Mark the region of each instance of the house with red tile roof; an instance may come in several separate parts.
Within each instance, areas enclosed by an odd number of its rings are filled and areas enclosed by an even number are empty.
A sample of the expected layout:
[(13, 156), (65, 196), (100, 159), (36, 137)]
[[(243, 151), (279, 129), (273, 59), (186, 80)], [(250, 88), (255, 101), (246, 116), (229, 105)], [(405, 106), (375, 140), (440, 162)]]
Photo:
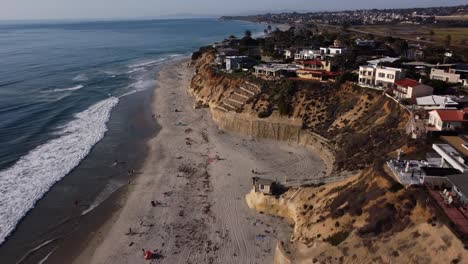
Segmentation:
[(429, 116), (428, 125), (434, 128), (435, 131), (466, 131), (468, 123), (468, 108), (465, 108), (461, 110), (455, 109), (440, 109), (434, 110), (429, 112)]
[(419, 97), (428, 96), (433, 94), (433, 89), (431, 86), (425, 85), (415, 80), (407, 78), (405, 78), (395, 82), (396, 87), (392, 90), (394, 94), (397, 99), (413, 99)]
[(311, 60), (300, 60), (295, 62), (302, 68), (304, 69), (319, 70), (323, 70), (330, 71), (331, 69), (331, 64), (329, 61)]

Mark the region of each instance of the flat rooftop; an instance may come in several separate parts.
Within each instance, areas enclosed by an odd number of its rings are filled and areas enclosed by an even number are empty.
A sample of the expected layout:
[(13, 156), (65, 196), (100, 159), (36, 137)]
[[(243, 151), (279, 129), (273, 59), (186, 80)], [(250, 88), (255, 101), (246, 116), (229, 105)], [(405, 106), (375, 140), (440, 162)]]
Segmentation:
[(457, 151), (461, 154), (465, 156), (468, 156), (468, 144), (467, 140), (466, 135), (462, 135), (464, 136), (441, 136), (441, 139), (448, 143), (451, 146)]
[(300, 69), (301, 69), (298, 65), (292, 64), (262, 64), (260, 65), (254, 66), (254, 68), (259, 70), (270, 71), (274, 72), (282, 70), (290, 71), (294, 71)]

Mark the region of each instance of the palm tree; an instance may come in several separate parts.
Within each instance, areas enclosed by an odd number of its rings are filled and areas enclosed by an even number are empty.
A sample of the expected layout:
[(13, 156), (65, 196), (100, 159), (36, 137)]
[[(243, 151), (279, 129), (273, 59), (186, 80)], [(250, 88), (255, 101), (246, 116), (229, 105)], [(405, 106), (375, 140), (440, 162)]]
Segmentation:
[(251, 38), (252, 34), (253, 33), (249, 30), (246, 30), (244, 34), (245, 36), (246, 37)]

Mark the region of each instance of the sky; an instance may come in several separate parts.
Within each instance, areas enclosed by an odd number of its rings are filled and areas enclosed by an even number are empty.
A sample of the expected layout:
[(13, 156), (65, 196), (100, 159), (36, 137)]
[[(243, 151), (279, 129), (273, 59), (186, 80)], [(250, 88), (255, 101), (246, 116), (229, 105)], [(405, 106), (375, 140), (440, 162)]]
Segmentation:
[(334, 10), (385, 8), (425, 7), (432, 6), (455, 5), (467, 4), (468, 0), (349, 0), (246, 0), (0, 0), (0, 20), (18, 20), (57, 19), (101, 19), (124, 18), (148, 18), (186, 16), (205, 16), (240, 15), (282, 11), (295, 11), (300, 12)]

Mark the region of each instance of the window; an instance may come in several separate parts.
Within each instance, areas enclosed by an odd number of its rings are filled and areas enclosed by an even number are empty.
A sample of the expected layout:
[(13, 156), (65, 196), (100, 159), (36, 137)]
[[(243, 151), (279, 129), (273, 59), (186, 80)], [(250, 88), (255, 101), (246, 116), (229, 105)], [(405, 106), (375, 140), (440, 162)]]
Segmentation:
[(393, 74), (387, 74), (387, 78), (392, 79), (395, 77)]
[(384, 78), (385, 77), (385, 73), (379, 73), (378, 76)]
[(260, 184), (260, 189), (263, 190), (264, 189), (264, 185), (262, 184)]
[(372, 72), (370, 71), (368, 71), (368, 75), (371, 76), (372, 76)]

